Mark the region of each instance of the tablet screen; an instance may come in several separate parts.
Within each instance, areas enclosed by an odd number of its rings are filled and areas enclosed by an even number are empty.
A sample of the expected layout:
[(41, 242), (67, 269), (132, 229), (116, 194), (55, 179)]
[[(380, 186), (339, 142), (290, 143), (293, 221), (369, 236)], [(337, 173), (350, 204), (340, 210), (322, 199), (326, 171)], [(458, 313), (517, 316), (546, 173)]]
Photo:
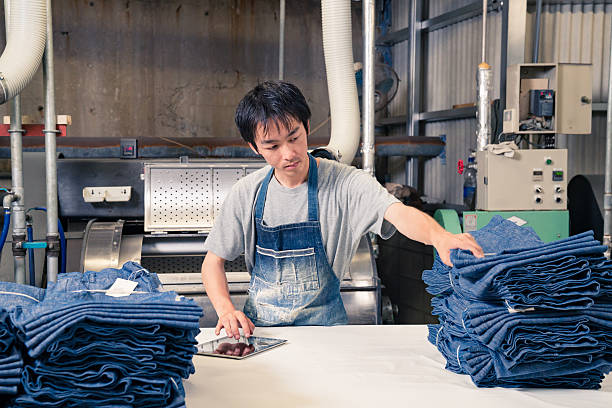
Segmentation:
[(281, 339), (258, 337), (252, 336), (248, 338), (242, 336), (237, 340), (234, 338), (226, 337), (202, 343), (197, 345), (197, 354), (218, 357), (237, 359), (243, 359), (286, 343), (287, 340)]

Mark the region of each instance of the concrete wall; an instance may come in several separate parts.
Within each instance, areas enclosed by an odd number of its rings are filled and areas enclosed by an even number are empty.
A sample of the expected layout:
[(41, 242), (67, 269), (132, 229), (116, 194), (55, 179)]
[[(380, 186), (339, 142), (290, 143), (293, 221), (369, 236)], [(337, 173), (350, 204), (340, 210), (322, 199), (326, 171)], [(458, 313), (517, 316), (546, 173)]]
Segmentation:
[[(166, 137), (211, 137), (238, 136), (233, 120), (235, 105), (258, 81), (278, 78), (279, 0), (123, 0), (53, 0), (53, 8), (57, 114), (72, 114), (73, 124), (69, 129), (69, 135), (89, 137), (109, 136), (114, 137), (159, 136)], [(288, 0), (286, 6), (285, 79), (294, 83), (302, 89), (313, 111), (312, 126), (328, 118), (329, 108), (322, 42), (320, 0)], [(42, 74), (40, 70), (32, 83), (22, 92), (22, 112), (43, 119)], [(361, 3), (353, 3), (354, 58), (361, 60)], [(0, 114), (8, 115), (8, 105), (2, 105)], [(0, 44), (4, 44), (4, 28), (0, 28)], [(320, 132), (329, 132), (329, 123)]]
[[(236, 103), (259, 81), (278, 78), (279, 0), (53, 0), (55, 81), (57, 114), (71, 114), (73, 122), (68, 135), (84, 137), (136, 137), (140, 136), (179, 137), (239, 137), (233, 119)], [(329, 113), (329, 107), (322, 41), (320, 0), (287, 0), (286, 5), (285, 79), (298, 85), (302, 90), (313, 111), (312, 126), (324, 121)], [(42, 71), (38, 71), (34, 79), (22, 93), (22, 113), (44, 121)], [(354, 2), (353, 9), (354, 54), (357, 61), (362, 59), (361, 3)], [(0, 280), (14, 280), (10, 243), (6, 243), (0, 262)], [(34, 205), (44, 204), (44, 189), (36, 187), (34, 192), (26, 193)], [(35, 221), (37, 238), (45, 238), (44, 217)], [(42, 251), (38, 251), (38, 280), (42, 271)], [(5, 44), (5, 30), (3, 22), (0, 26), (0, 44)], [(9, 104), (0, 105), (0, 115), (9, 115)], [(317, 133), (329, 135), (329, 122)], [(4, 17), (3, 2), (0, 2), (0, 23)], [(10, 179), (1, 182), (2, 187), (10, 187)], [(34, 201), (35, 192), (42, 192), (43, 197)]]

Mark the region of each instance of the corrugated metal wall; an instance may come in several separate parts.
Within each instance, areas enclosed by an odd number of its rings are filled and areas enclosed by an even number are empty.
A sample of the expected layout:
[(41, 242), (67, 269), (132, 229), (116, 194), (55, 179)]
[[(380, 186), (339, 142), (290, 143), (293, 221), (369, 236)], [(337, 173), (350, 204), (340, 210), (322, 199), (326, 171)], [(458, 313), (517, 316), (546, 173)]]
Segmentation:
[[(572, 4), (545, 4), (543, 8), (540, 56), (540, 62), (556, 62), (591, 63), (593, 67), (593, 102), (607, 102), (610, 60), (610, 44), (612, 9), (612, 4), (595, 4), (585, 1)], [(606, 116), (605, 112), (594, 112), (591, 136), (568, 135), (569, 165), (570, 177), (576, 174), (603, 174), (605, 163), (605, 144)], [(533, 29), (527, 32), (526, 54), (532, 55)], [(535, 20), (535, 13), (529, 13), (528, 27), (532, 27)]]
[[(577, 62), (593, 64), (593, 95), (595, 103), (607, 101), (610, 36), (612, 5), (578, 1), (573, 4), (545, 4), (543, 9), (540, 48), (540, 62)], [(476, 67), (480, 60), (481, 44), (482, 17), (476, 17), (430, 33), (428, 47), (424, 56), (426, 65), (424, 110), (431, 111), (451, 108), (456, 104), (475, 102), (475, 79)], [(439, 158), (428, 161), (425, 167), (425, 194), (452, 203), (462, 203), (462, 179), (456, 172), (457, 159), (466, 159), (470, 150), (475, 148), (475, 118), (426, 124), (424, 134), (429, 136), (446, 135), (447, 144), (445, 161)], [(606, 118), (605, 113), (593, 114), (592, 136), (568, 136), (570, 177), (576, 174), (603, 174)], [(488, 16), (487, 34), (488, 38), (487, 61), (494, 69), (494, 97), (499, 96), (499, 72), (501, 41), (501, 13), (493, 13)], [(474, 0), (429, 0), (429, 16), (433, 17), (472, 3)], [(400, 43), (393, 48), (394, 65), (402, 79), (408, 79), (407, 62), (407, 43)], [(409, 3), (395, 0), (393, 11), (393, 30), (409, 26)], [(530, 61), (532, 53), (532, 34), (535, 17), (533, 7), (529, 5), (525, 49), (526, 61)], [(400, 92), (410, 84), (404, 84), (391, 107), (393, 115), (404, 114), (407, 94)], [(395, 132), (405, 132), (405, 127), (399, 127)]]
[[(482, 17), (476, 17), (430, 33), (428, 52), (426, 58), (426, 66), (424, 110), (431, 111), (450, 109), (459, 104), (474, 103), (476, 99), (476, 73), (481, 59)], [(465, 120), (429, 123), (424, 126), (425, 134), (431, 136), (446, 135), (446, 161), (438, 158), (428, 161), (425, 166), (425, 194), (452, 203), (460, 203), (462, 199), (462, 177), (456, 172), (456, 164), (459, 159), (467, 160), (470, 150), (476, 148), (476, 119), (463, 119)], [(499, 69), (494, 69), (500, 65), (501, 13), (490, 13), (487, 19), (487, 61), (493, 68), (494, 98), (499, 97)]]

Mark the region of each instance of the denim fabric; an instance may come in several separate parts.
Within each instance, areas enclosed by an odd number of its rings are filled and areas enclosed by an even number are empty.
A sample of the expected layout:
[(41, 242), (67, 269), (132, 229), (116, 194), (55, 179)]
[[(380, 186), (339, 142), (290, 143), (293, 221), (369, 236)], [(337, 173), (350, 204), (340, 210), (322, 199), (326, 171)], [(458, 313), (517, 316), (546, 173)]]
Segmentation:
[(62, 295), (67, 292), (82, 290), (103, 290), (107, 289), (119, 278), (139, 282), (134, 291), (153, 292), (159, 292), (163, 286), (156, 275), (150, 273), (139, 264), (130, 261), (125, 263), (121, 269), (107, 268), (101, 271), (87, 271), (83, 273), (77, 272), (67, 273), (58, 275), (57, 283), (50, 283), (46, 292), (46, 296)]
[(254, 266), (252, 271), (248, 297), (243, 310), (254, 324), (260, 326), (287, 325), (325, 325), (346, 324), (348, 320), (340, 294), (340, 283), (328, 262), (322, 238), (318, 207), (318, 172), (316, 160), (309, 154), (308, 191), (308, 221), (271, 227), (266, 226), (263, 221), (263, 214), (268, 186), (273, 173), (272, 168), (263, 183), (257, 196), (255, 208), (256, 249)]
[(10, 282), (0, 282), (0, 306), (7, 311), (10, 312), (16, 308), (27, 308), (33, 305), (41, 302), (44, 296), (44, 289), (34, 287)]
[(436, 258), (432, 270), (423, 271), (423, 278), (428, 287), (428, 291), (436, 296), (432, 300), (433, 313), (439, 317), (440, 325), (430, 325), (429, 339), (447, 359), (447, 369), (457, 373), (468, 374), (477, 386), (597, 388), (606, 373), (612, 369), (612, 263), (601, 256), (605, 249), (589, 232), (551, 243), (542, 243), (532, 230), (521, 228), (499, 217), (494, 217), (490, 224), (472, 234), (485, 251), (485, 258), (477, 259), (465, 251), (453, 251), (451, 256), (454, 266), (449, 268)]
[[(12, 324), (9, 313), (0, 306), (0, 400), (6, 395), (13, 395), (17, 394), (23, 367), (23, 359), (19, 348), (15, 329)], [(37, 301), (26, 297), (18, 295), (24, 293), (38, 294), (20, 287), (21, 285), (12, 284), (2, 286), (4, 294), (0, 294), (0, 299), (2, 299), (2, 306), (8, 307), (13, 310), (21, 307), (26, 303)]]
[[(16, 305), (11, 312), (11, 322), (32, 359), (23, 367), (16, 367), (24, 393), (14, 400), (15, 407), (184, 407), (184, 391), (181, 381), (195, 371), (192, 363), (202, 310), (193, 300), (181, 297), (172, 292), (163, 292), (158, 278), (137, 264), (129, 262), (121, 269), (111, 269), (95, 272), (60, 274), (57, 284), (53, 284), (28, 306)], [(119, 278), (138, 282), (135, 292), (128, 296), (112, 298), (104, 293)], [(3, 368), (13, 367), (0, 360), (0, 392), (8, 381), (3, 382)]]
[(441, 325), (430, 325), (428, 341), (436, 345), (447, 360), (447, 369), (460, 374), (468, 374), (478, 387), (493, 387), (498, 386), (512, 388), (520, 387), (541, 388), (569, 388), (598, 389), (605, 375), (601, 369), (592, 369), (578, 373), (561, 375), (555, 372), (550, 372), (543, 376), (510, 376), (502, 378), (497, 376), (494, 366), (494, 351), (468, 339), (454, 336), (446, 332), (446, 328)]

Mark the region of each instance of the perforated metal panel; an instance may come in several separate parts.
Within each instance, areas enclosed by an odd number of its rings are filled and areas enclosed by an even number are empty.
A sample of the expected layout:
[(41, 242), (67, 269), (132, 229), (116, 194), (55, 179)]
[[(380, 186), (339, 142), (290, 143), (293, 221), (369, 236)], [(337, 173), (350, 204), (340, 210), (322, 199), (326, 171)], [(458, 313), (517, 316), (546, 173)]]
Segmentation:
[(151, 226), (168, 226), (173, 227), (187, 225), (197, 225), (203, 227), (212, 227), (212, 211), (213, 207), (208, 195), (201, 193), (211, 190), (211, 170), (198, 168), (162, 169), (152, 168), (151, 172), (150, 185), (152, 207), (150, 213), (150, 220)]
[(246, 175), (245, 169), (242, 168), (238, 169), (215, 169), (213, 172), (214, 209), (214, 218), (218, 215), (222, 204), (226, 196), (235, 182)]
[(225, 270), (227, 271), (238, 272), (247, 272), (247, 269), (243, 254), (239, 257), (232, 261), (225, 261)]
[[(191, 273), (200, 274), (202, 263), (205, 257), (201, 256), (183, 256), (179, 257), (143, 257), (141, 261), (142, 266), (148, 270), (155, 273), (160, 274)], [(228, 272), (246, 272), (247, 270), (243, 255), (232, 261), (225, 261), (225, 270)]]
[(191, 256), (189, 257), (143, 257), (141, 261), (142, 266), (151, 272), (159, 274), (180, 273), (200, 273), (204, 256)]
[(210, 230), (225, 198), (237, 180), (262, 167), (266, 163), (258, 161), (232, 161), (228, 162), (218, 161), (185, 163), (145, 163), (145, 231), (161, 232), (180, 231), (201, 231), (206, 232)]

